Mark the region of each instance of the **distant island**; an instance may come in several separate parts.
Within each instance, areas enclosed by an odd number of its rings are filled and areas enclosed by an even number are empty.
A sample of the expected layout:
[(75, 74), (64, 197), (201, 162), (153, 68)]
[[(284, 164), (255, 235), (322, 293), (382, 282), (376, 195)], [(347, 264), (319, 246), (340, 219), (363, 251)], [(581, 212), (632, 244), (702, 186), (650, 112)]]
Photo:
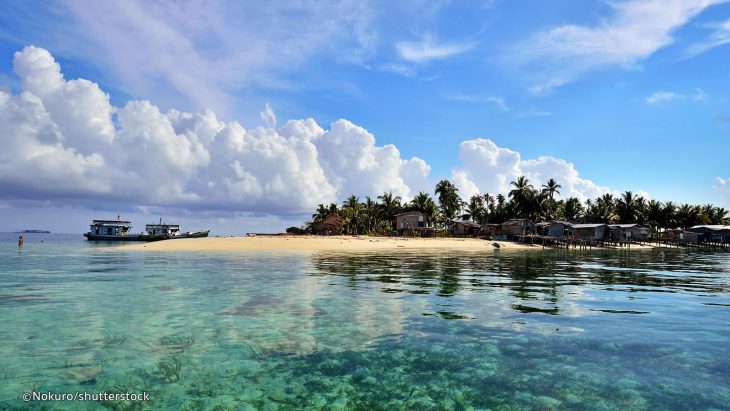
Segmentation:
[(16, 233), (45, 233), (43, 234), (51, 233), (50, 231), (46, 230), (39, 230), (25, 229), (27, 230), (16, 231)]

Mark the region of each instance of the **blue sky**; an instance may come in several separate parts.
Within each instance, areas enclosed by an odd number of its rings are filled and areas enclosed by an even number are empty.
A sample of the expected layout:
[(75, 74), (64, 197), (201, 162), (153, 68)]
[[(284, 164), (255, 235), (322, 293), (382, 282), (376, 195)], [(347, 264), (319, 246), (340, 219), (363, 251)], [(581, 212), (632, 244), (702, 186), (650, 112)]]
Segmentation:
[[(156, 169), (159, 176), (168, 173), (178, 202), (111, 195), (104, 190), (35, 186), (17, 190), (18, 178), (0, 171), (0, 183), (8, 188), (2, 200), (0, 229), (13, 229), (27, 207), (80, 216), (118, 208), (144, 219), (159, 214), (176, 217), (206, 214), (238, 229), (272, 229), (299, 220), (307, 208), (321, 201), (342, 201), (347, 194), (373, 195), (386, 188), (407, 197), (442, 177), (455, 179), (463, 193), (504, 191), (504, 180), (523, 172), (539, 183), (553, 175), (566, 187), (563, 194), (590, 197), (602, 192), (633, 190), (661, 200), (730, 205), (730, 3), (722, 1), (493, 1), (325, 2), (159, 2), (7, 2), (0, 12), (0, 90), (15, 98), (30, 90), (41, 97), (51, 120), (60, 127), (57, 145), (80, 155), (93, 156), (95, 142), (68, 135), (83, 128), (56, 118), (68, 108), (89, 103), (69, 90), (55, 94), (27, 85), (41, 60), (56, 62), (65, 82), (79, 77), (88, 80), (109, 96), (109, 108), (97, 112), (112, 124), (108, 140), (133, 158), (146, 143), (144, 131), (154, 129), (146, 110), (127, 106), (130, 101), (147, 101), (162, 114), (175, 111), (196, 114), (211, 109), (218, 132), (235, 123), (247, 130), (241, 139), (257, 143), (241, 150), (241, 157), (215, 155), (214, 142), (195, 134), (206, 121), (197, 117), (195, 128), (172, 119), (175, 132), (166, 143), (191, 146), (189, 166), (198, 170), (180, 181), (171, 168)], [(105, 168), (92, 171), (92, 157), (82, 159), (78, 178), (102, 175), (113, 192), (122, 188), (119, 175), (130, 172), (133, 162), (115, 164), (104, 147), (97, 149)], [(353, 155), (402, 168), (401, 172), (380, 175), (376, 167), (363, 165), (360, 173), (351, 173), (326, 152), (334, 144)], [(293, 126), (281, 131), (288, 120), (312, 118), (325, 134), (313, 133), (314, 161), (307, 167), (311, 147), (292, 146)], [(267, 180), (277, 169), (255, 161), (266, 156), (255, 150), (276, 137), (286, 148), (278, 162), (295, 162), (289, 173)], [(310, 188), (300, 193), (312, 199), (285, 208), (257, 197), (282, 197), (310, 167), (321, 168), (321, 175), (304, 176)], [(226, 192), (200, 188), (226, 180)], [(341, 118), (354, 127), (332, 127)], [(19, 57), (14, 54), (31, 45), (37, 47)], [(210, 162), (226, 164), (214, 173)], [(140, 182), (151, 178), (139, 172)], [(42, 172), (36, 178), (51, 181)], [(72, 230), (70, 223), (58, 229)]]

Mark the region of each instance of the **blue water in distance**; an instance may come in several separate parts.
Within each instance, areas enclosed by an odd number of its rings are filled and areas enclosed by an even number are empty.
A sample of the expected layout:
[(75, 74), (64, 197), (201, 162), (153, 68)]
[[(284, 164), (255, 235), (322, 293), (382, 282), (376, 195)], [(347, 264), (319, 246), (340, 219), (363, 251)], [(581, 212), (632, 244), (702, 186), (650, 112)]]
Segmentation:
[[(675, 409), (730, 410), (730, 255), (669, 250), (620, 252), (531, 251), (330, 253), (318, 252), (165, 253), (116, 251), (107, 244), (85, 242), (80, 235), (28, 234), (22, 250), (17, 247), (17, 234), (0, 234), (0, 409), (171, 409), (194, 410), (297, 409), (345, 409), (638, 410)], [(40, 403), (22, 401), (21, 394), (31, 391), (56, 392), (149, 392), (150, 402), (109, 401)]]

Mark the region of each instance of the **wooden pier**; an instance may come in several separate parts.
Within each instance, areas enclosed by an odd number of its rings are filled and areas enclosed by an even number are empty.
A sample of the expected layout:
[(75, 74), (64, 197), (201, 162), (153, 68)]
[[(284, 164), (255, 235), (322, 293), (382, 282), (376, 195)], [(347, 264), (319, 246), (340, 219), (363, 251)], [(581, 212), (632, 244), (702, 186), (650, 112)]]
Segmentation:
[(574, 249), (578, 249), (587, 250), (595, 248), (605, 248), (630, 249), (632, 245), (648, 245), (656, 247), (660, 247), (697, 250), (730, 252), (730, 243), (726, 242), (722, 243), (718, 242), (692, 242), (676, 240), (647, 239), (641, 240), (634, 239), (630, 240), (584, 240), (565, 237), (556, 237), (536, 235), (524, 235), (514, 237), (518, 242), (536, 245), (542, 245), (543, 248)]

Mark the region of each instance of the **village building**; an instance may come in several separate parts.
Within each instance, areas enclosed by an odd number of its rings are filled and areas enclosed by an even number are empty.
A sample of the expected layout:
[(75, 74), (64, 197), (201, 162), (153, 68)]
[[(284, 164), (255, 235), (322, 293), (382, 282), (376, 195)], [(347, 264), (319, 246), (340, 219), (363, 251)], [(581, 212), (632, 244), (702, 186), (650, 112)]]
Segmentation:
[(638, 224), (613, 224), (609, 226), (611, 240), (615, 241), (640, 240), (645, 240), (651, 238), (651, 231), (650, 229)]
[(453, 220), (452, 223), (453, 235), (478, 235), (481, 229), (481, 225), (467, 220)]
[(605, 224), (574, 224), (572, 227), (572, 235), (573, 239), (579, 240), (590, 241), (599, 241), (605, 239), (608, 234), (609, 236), (609, 227)]
[(397, 230), (404, 230), (418, 228), (423, 228), (430, 227), (430, 222), (425, 214), (421, 212), (417, 211), (411, 211), (398, 214), (395, 216), (396, 222), (396, 226)]
[(554, 221), (550, 223), (548, 235), (551, 237), (556, 237), (560, 238), (567, 237), (572, 235), (572, 229), (574, 226), (574, 224), (569, 222), (563, 221)]
[(515, 237), (522, 236), (526, 235), (528, 231), (533, 227), (531, 221), (524, 219), (511, 219), (501, 225), (502, 235), (505, 235), (508, 239), (512, 239)]
[(720, 242), (718, 243), (730, 242), (730, 226), (724, 225), (696, 225), (685, 231), (685, 233), (689, 233), (689, 232), (698, 234), (697, 242), (707, 241), (708, 242)]

